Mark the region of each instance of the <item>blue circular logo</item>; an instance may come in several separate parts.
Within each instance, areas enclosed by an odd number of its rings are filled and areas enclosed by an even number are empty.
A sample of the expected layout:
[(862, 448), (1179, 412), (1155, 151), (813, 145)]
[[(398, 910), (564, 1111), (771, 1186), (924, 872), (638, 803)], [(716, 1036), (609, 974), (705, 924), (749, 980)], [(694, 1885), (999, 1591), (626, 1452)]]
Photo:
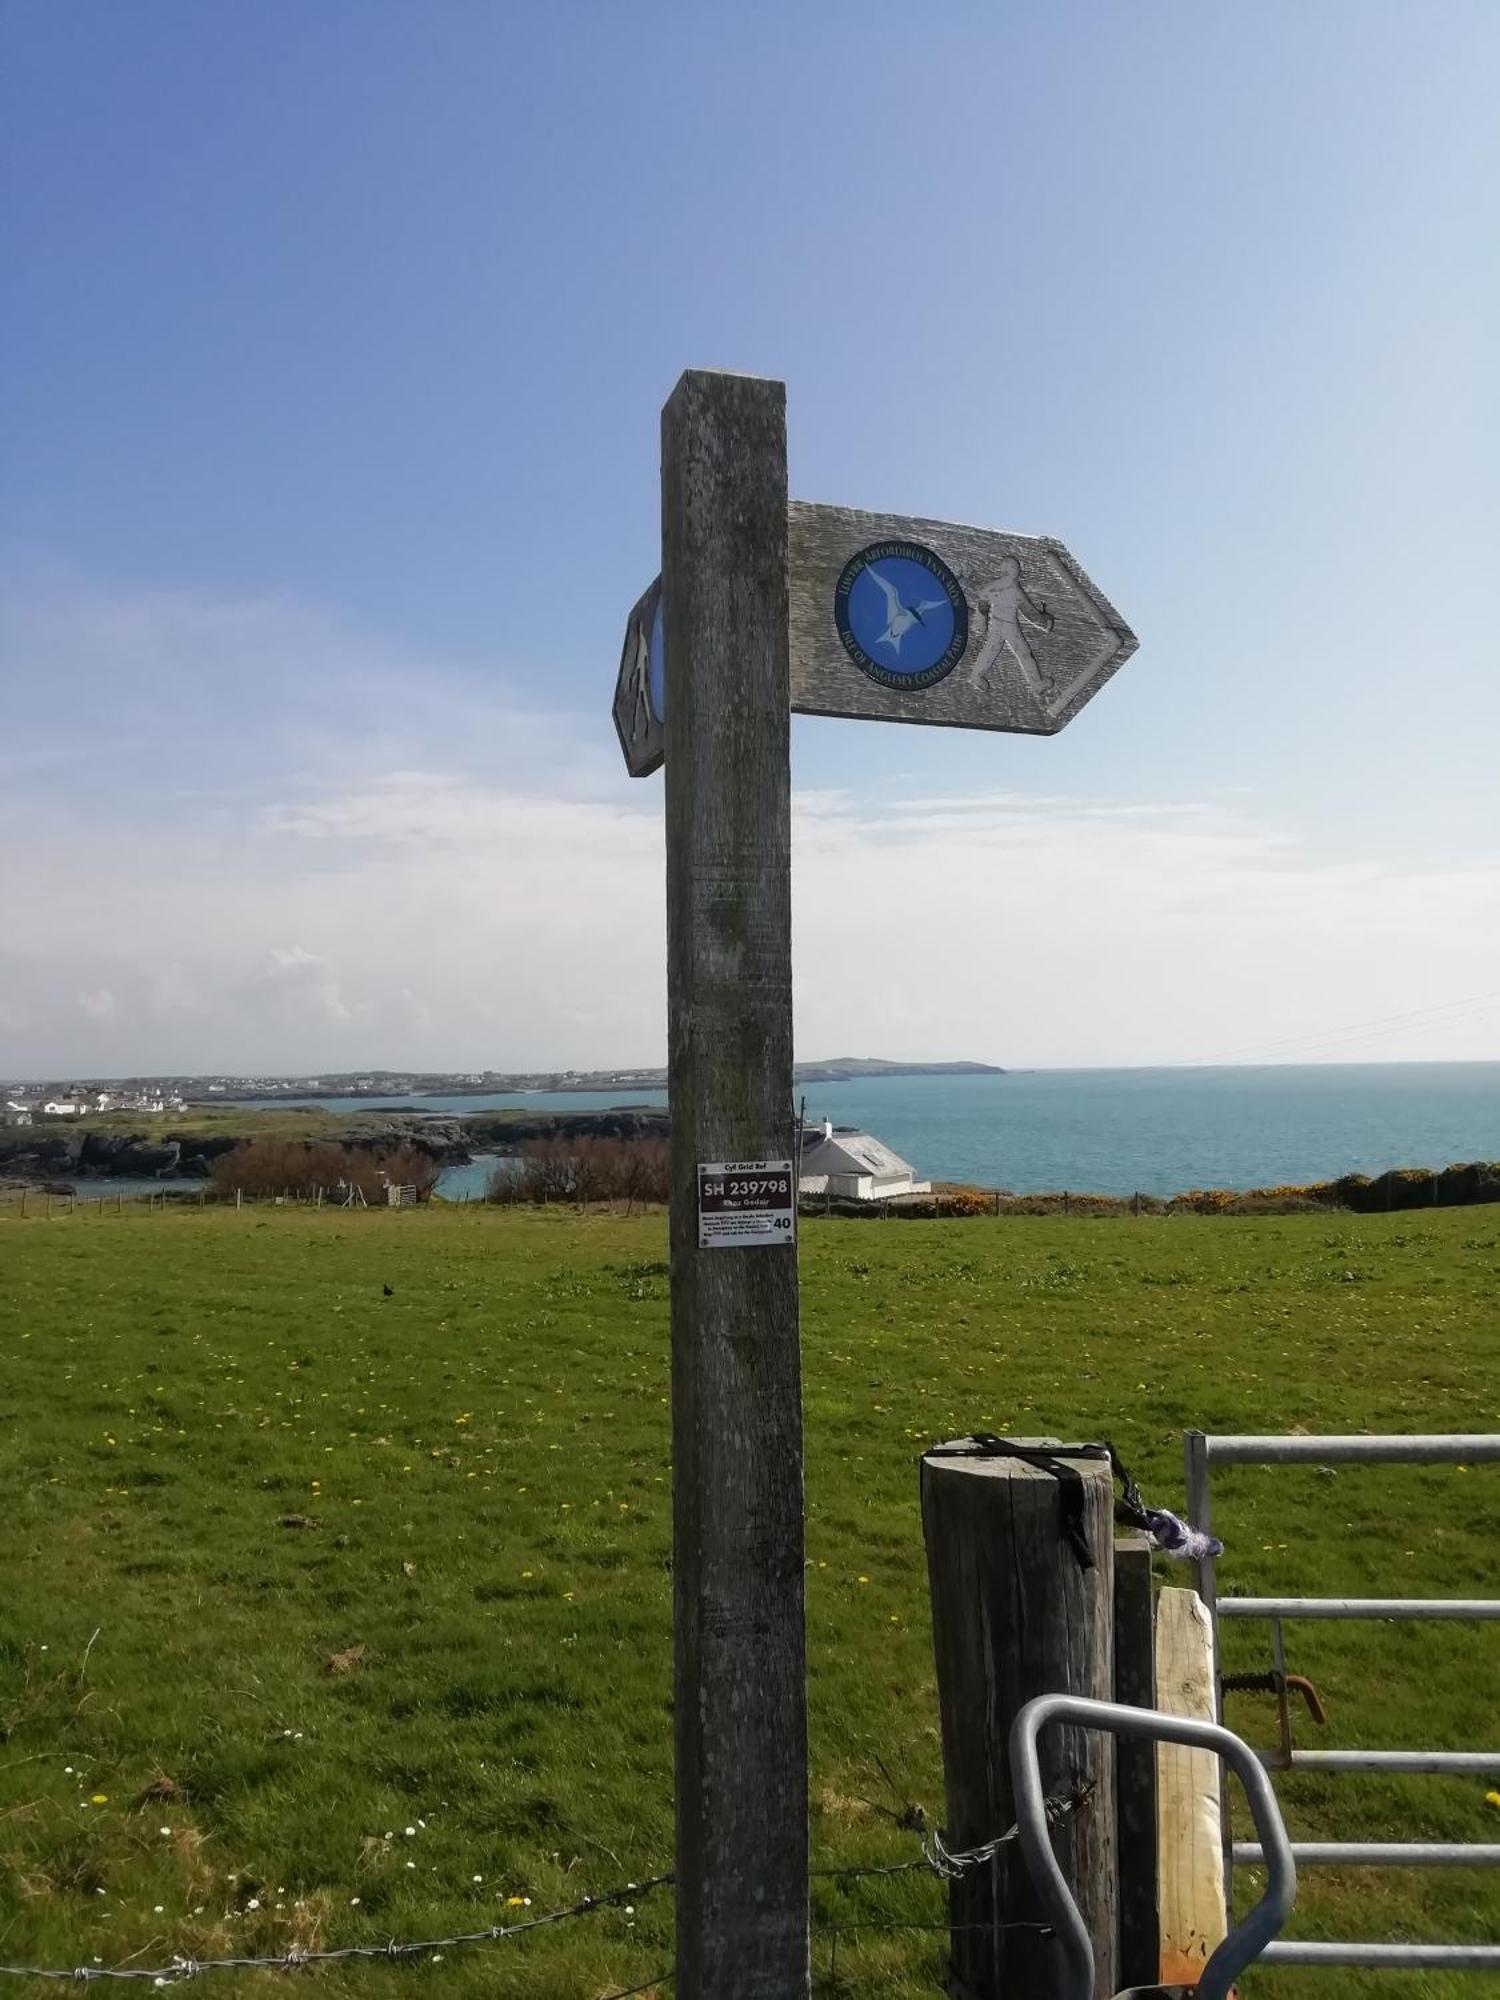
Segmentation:
[(665, 713), (664, 637), (664, 618), (661, 594), (658, 589), (650, 633), (648, 652), (648, 670), (651, 706), (657, 720), (664, 723)]
[(835, 588), (834, 615), (840, 639), (853, 662), (875, 682), (899, 692), (923, 690), (943, 679), (960, 661), (968, 643), (968, 606), (952, 570), (931, 550), (914, 542), (895, 540), (866, 546), (846, 563)]

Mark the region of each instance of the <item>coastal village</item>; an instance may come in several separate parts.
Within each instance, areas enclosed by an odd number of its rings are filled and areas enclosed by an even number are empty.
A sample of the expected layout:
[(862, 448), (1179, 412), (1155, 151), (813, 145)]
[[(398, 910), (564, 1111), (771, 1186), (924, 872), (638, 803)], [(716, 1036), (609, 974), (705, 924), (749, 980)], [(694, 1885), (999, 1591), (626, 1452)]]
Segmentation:
[(44, 1120), (70, 1120), (109, 1113), (137, 1113), (151, 1117), (185, 1110), (187, 1101), (175, 1087), (122, 1085), (110, 1087), (73, 1085), (26, 1087), (11, 1085), (0, 1100), (5, 1126), (23, 1128)]

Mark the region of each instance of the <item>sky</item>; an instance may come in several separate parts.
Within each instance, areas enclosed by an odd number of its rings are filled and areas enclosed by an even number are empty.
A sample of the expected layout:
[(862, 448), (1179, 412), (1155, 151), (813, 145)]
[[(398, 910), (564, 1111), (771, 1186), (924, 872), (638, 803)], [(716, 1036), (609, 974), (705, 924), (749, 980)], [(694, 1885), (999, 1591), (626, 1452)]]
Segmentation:
[(659, 410), (684, 367), (727, 367), (785, 380), (794, 496), (1061, 536), (1140, 635), (1140, 651), (1056, 739), (794, 718), (794, 1002), (798, 1054), (980, 1059), (1010, 1066), (1499, 1056), (1500, 434), (1500, 13), (1491, 0), (1265, 0), (1253, 10), (1092, 0), (624, 5), (456, 0), (0, 0), (0, 898), (0, 1075), (597, 1067), (665, 1058), (663, 781), (626, 778), (609, 714), (626, 612), (659, 566)]

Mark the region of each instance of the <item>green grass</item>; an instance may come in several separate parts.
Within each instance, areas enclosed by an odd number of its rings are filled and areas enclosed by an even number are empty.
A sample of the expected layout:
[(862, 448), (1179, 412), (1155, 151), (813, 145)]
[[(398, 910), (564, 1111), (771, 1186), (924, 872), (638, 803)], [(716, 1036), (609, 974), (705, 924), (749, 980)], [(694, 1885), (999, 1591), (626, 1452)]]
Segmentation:
[[(57, 1965), (432, 1935), (499, 1922), (524, 1895), (537, 1911), (671, 1866), (668, 1344), (664, 1220), (437, 1208), (421, 1212), (171, 1211), (0, 1218), (0, 1445), (7, 1548), (0, 1620), (0, 1961)], [(865, 1802), (896, 1805), (878, 1766), (940, 1818), (942, 1786), (915, 1470), (924, 1443), (968, 1428), (1113, 1438), (1153, 1499), (1181, 1504), (1181, 1430), (1500, 1429), (1496, 1210), (1420, 1217), (805, 1224), (803, 1252), (814, 1852), (821, 1863), (906, 1859), (911, 1841)], [(1494, 1591), (1500, 1479), (1485, 1470), (1350, 1468), (1335, 1473), (1230, 1471), (1217, 1489), (1224, 1589), (1479, 1594)], [(1293, 1627), (1290, 1664), (1324, 1689), (1332, 1744), (1486, 1746), (1500, 1739), (1495, 1627)], [(669, 1896), (444, 1960), (443, 1992), (576, 2000), (645, 1979), (672, 1961)], [(1493, 1875), (1321, 1873), (1307, 1875), (1296, 1927), (1304, 1935), (1500, 1936)], [(1500, 1839), (1484, 1781), (1369, 1779), (1283, 1785), (1294, 1830), (1308, 1837)], [(819, 1991), (908, 1997), (939, 1992), (940, 1932), (866, 1931), (813, 1945)], [(942, 1921), (940, 1884), (902, 1877), (814, 1891), (819, 1923)], [(1478, 1994), (1479, 1978), (1286, 1972), (1247, 1981), (1249, 1997)], [(324, 1985), (373, 1995), (433, 1984), (430, 1967), (372, 1965), (323, 1973)], [(1270, 1701), (1240, 1698), (1230, 1718), (1262, 1742), (1273, 1734)], [(1230, 1665), (1263, 1664), (1249, 1631), (1234, 1629)], [(364, 1656), (344, 1675), (326, 1662), (356, 1645)]]
[(396, 1114), (389, 1112), (351, 1112), (316, 1106), (254, 1106), (234, 1103), (222, 1105), (195, 1105), (182, 1110), (153, 1113), (125, 1110), (90, 1113), (76, 1118), (47, 1121), (27, 1129), (32, 1133), (53, 1136), (73, 1131), (139, 1135), (155, 1141), (220, 1136), (314, 1138), (391, 1123)]

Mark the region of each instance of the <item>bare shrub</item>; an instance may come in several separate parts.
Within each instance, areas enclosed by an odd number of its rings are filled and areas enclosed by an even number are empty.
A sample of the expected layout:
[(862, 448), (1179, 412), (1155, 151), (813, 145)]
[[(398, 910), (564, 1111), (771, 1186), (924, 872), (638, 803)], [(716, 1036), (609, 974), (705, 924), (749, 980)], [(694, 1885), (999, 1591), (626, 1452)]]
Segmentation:
[(240, 1193), (253, 1197), (287, 1194), (310, 1198), (320, 1189), (328, 1196), (358, 1189), (368, 1204), (385, 1203), (387, 1185), (415, 1186), (419, 1201), (428, 1199), (441, 1169), (437, 1161), (419, 1148), (404, 1144), (384, 1152), (327, 1141), (264, 1137), (244, 1140), (214, 1162), (213, 1185), (220, 1195)]
[(487, 1192), (487, 1200), (506, 1205), (568, 1203), (579, 1205), (624, 1200), (627, 1214), (635, 1205), (667, 1201), (669, 1193), (669, 1149), (665, 1140), (608, 1138), (584, 1135), (575, 1139), (545, 1139), (522, 1142), (513, 1160), (505, 1162), (492, 1173)]

